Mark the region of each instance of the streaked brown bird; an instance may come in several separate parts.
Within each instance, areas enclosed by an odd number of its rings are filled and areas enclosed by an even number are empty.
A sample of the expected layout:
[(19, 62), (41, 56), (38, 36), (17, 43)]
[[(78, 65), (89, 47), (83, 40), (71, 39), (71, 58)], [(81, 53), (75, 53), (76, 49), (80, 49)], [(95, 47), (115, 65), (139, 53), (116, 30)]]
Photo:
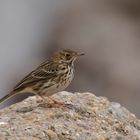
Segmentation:
[(53, 102), (54, 103), (58, 104), (60, 103), (48, 96), (50, 96), (56, 93), (65, 89), (71, 82), (74, 76), (74, 61), (79, 57), (77, 56), (85, 55), (82, 53), (80, 54), (75, 51), (68, 49), (64, 49), (57, 52), (47, 61), (46, 61), (40, 65), (34, 70), (30, 73), (18, 83), (15, 87), (12, 92), (0, 99), (0, 103), (4, 102), (5, 101), (15, 95), (27, 92), (32, 93), (36, 95), (41, 97), (43, 100), (43, 102), (45, 98), (43, 97), (49, 97)]

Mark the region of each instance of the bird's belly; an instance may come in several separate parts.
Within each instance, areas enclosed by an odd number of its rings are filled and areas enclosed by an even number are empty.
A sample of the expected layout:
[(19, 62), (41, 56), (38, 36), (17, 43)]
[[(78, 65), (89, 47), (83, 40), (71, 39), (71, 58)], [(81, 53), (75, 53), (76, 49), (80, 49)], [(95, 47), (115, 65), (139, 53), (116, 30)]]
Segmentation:
[(60, 78), (62, 79), (58, 82), (54, 82), (56, 81), (52, 82), (51, 80), (52, 85), (51, 86), (47, 86), (49, 85), (47, 82), (46, 86), (44, 83), (44, 87), (47, 87), (45, 88), (44, 89), (42, 92), (45, 96), (50, 96), (58, 92), (62, 91), (68, 87), (71, 82), (73, 78), (73, 76), (68, 76), (66, 79), (68, 80), (63, 80), (63, 78)]

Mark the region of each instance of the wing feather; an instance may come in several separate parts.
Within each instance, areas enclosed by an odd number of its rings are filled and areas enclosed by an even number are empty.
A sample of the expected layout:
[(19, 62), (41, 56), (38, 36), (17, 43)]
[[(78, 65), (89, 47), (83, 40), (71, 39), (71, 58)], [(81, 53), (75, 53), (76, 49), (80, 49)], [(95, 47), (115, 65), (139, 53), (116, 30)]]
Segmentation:
[(59, 65), (56, 63), (48, 61), (49, 62), (43, 63), (36, 69), (30, 73), (17, 84), (14, 89), (15, 90), (25, 87), (27, 87), (34, 84), (39, 81), (44, 80), (49, 80), (51, 78), (56, 76), (57, 74), (57, 72)]

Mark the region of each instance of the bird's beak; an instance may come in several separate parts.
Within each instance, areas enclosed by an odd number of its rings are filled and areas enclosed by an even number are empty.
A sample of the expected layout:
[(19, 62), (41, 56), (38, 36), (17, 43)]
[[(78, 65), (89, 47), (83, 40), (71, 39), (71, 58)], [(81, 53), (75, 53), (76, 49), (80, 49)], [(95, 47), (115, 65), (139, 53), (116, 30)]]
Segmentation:
[(83, 53), (78, 53), (77, 56), (82, 56), (86, 54)]

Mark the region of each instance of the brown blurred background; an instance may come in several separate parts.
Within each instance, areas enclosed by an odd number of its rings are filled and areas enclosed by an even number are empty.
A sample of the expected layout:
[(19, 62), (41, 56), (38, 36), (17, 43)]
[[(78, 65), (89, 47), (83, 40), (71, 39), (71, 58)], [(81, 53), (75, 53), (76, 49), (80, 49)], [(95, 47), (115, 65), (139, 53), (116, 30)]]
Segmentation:
[[(138, 0), (94, 0), (45, 0), (32, 0), (28, 1), (20, 0), (0, 0), (0, 65), (0, 97), (1, 97), (8, 93), (12, 88), (18, 82), (28, 73), (39, 64), (50, 56), (55, 51), (61, 48), (70, 48), (87, 54), (77, 62), (76, 67), (75, 79), (67, 90), (72, 92), (79, 91), (81, 92), (88, 91), (92, 92), (98, 96), (106, 96), (109, 100), (121, 103), (121, 104), (140, 117), (139, 105), (140, 95), (140, 1)], [(14, 102), (24, 97), (19, 96), (10, 100), (5, 104), (0, 106), (2, 107), (10, 102)]]

